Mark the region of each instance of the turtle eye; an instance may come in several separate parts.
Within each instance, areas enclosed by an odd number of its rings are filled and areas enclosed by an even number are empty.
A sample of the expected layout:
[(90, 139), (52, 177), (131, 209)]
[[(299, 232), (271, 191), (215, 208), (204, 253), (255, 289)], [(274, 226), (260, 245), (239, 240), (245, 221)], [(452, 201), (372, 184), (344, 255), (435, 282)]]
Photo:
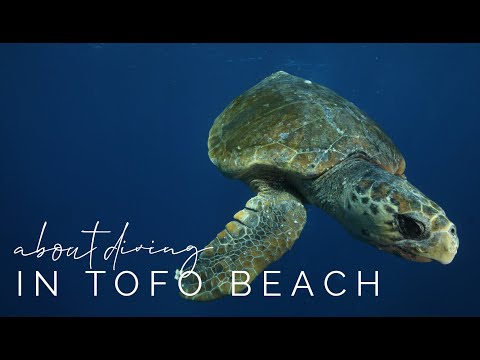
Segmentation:
[(400, 233), (407, 239), (417, 239), (421, 237), (425, 232), (425, 228), (424, 224), (417, 220), (407, 215), (399, 214), (397, 217), (399, 229)]

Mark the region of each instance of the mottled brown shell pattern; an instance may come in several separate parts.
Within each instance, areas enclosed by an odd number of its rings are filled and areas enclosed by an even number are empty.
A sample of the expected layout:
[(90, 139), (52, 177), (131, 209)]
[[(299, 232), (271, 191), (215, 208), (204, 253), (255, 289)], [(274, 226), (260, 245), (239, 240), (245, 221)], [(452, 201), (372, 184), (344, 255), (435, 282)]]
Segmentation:
[(405, 162), (402, 155), (387, 135), (362, 111), (352, 103), (325, 87), (281, 71), (271, 75), (232, 101), (216, 119), (211, 129), (208, 143), (210, 160), (227, 176), (239, 179), (255, 165), (263, 165), (270, 166), (274, 169), (304, 178), (319, 176), (353, 153), (363, 153), (387, 171), (400, 175), (405, 171)]

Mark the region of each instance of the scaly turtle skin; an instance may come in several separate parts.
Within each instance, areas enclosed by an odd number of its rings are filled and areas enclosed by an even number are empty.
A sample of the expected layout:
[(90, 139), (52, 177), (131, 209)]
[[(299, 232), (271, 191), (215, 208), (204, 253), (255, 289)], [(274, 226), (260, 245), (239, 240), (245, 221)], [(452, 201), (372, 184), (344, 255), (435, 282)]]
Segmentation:
[[(216, 119), (211, 129), (208, 143), (210, 159), (225, 176), (243, 181), (257, 193), (234, 217), (201, 254), (193, 269), (202, 279), (200, 291), (187, 299), (203, 301), (213, 300), (232, 293), (232, 271), (248, 271), (250, 282), (270, 264), (282, 257), (300, 235), (306, 220), (305, 204), (313, 204), (323, 209), (346, 227), (353, 235), (378, 248), (410, 260), (424, 262), (433, 259), (447, 265), (453, 260), (459, 245), (455, 225), (448, 220), (443, 210), (406, 180), (404, 175), (405, 163), (402, 155), (387, 135), (360, 109), (328, 88), (281, 71), (271, 75), (232, 101)], [(191, 294), (197, 289), (198, 279), (191, 275), (182, 280), (183, 291)], [(244, 285), (237, 285), (236, 292), (240, 292)], [(239, 275), (236, 281), (248, 280)]]

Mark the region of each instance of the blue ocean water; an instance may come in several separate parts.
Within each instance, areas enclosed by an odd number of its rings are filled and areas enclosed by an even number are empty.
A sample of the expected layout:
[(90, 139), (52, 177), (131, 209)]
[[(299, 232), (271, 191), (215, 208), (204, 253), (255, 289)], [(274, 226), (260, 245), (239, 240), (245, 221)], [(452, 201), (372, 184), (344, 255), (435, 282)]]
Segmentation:
[[(0, 316), (112, 316), (476, 316), (480, 315), (480, 279), (478, 229), (479, 180), (480, 86), (480, 44), (0, 44), (0, 155), (2, 163), (0, 182), (0, 263), (1, 279)], [(208, 133), (214, 119), (232, 99), (278, 69), (330, 87), (368, 113), (396, 143), (406, 159), (408, 180), (442, 206), (457, 227), (460, 240), (459, 253), (450, 265), (414, 263), (389, 255), (352, 238), (338, 223), (313, 206), (307, 208), (307, 224), (295, 247), (267, 270), (282, 271), (270, 277), (280, 285), (270, 285), (269, 291), (283, 294), (279, 297), (264, 297), (262, 275), (255, 280), (248, 297), (229, 297), (209, 303), (196, 303), (180, 299), (174, 274), (189, 255), (132, 253), (119, 256), (113, 272), (111, 258), (105, 262), (102, 251), (115, 244), (127, 223), (124, 248), (153, 244), (181, 250), (190, 244), (203, 247), (216, 235), (253, 194), (242, 182), (225, 179), (210, 161), (207, 152)], [(98, 230), (111, 230), (110, 234), (97, 234), (91, 269), (107, 271), (98, 275), (98, 296), (94, 296), (88, 256), (75, 260), (64, 253), (56, 262), (49, 251), (41, 257), (14, 255), (14, 249), (22, 245), (26, 252), (35, 250), (44, 221), (48, 221), (41, 242), (47, 249), (57, 244), (79, 247), (78, 255), (89, 250), (91, 236), (80, 231), (93, 229), (98, 220)], [(138, 277), (138, 288), (132, 296), (120, 296), (115, 287), (115, 278), (121, 271), (130, 271)], [(379, 274), (379, 296), (375, 298), (372, 286), (363, 288), (362, 297), (357, 296), (357, 272), (361, 270), (365, 280), (372, 280), (376, 269)], [(35, 271), (39, 271), (50, 284), (57, 270), (57, 297), (41, 284), (39, 296), (35, 296)], [(343, 296), (331, 297), (323, 287), (325, 275), (334, 270), (342, 271), (347, 277), (333, 276), (330, 282), (332, 291), (347, 290)], [(302, 289), (290, 296), (300, 271), (305, 271), (315, 296)], [(124, 292), (130, 292), (136, 283), (128, 272), (116, 284)], [(151, 270), (169, 272), (155, 277), (166, 284), (155, 287), (155, 296), (151, 296)], [(22, 271), (22, 294), (18, 297), (18, 271)]]

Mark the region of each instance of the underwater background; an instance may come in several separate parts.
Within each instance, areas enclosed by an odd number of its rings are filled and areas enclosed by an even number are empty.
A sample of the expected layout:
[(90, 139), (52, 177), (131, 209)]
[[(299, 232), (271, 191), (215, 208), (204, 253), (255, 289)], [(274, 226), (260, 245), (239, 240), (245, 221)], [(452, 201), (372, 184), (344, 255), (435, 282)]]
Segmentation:
[[(480, 316), (480, 243), (478, 238), (480, 113), (480, 44), (84, 44), (0, 44), (0, 155), (2, 167), (0, 181), (0, 316)], [(248, 297), (227, 297), (207, 304), (181, 300), (174, 275), (188, 255), (134, 253), (118, 257), (115, 272), (110, 261), (103, 261), (101, 251), (115, 243), (128, 221), (125, 247), (154, 244), (180, 250), (191, 244), (201, 248), (211, 241), (254, 194), (242, 182), (226, 179), (208, 159), (207, 136), (215, 117), (238, 95), (279, 69), (331, 88), (369, 114), (392, 139), (406, 158), (408, 180), (441, 206), (457, 227), (460, 243), (458, 254), (450, 265), (410, 262), (375, 249), (351, 237), (337, 222), (315, 207), (307, 206), (307, 224), (291, 251), (266, 269), (281, 271), (270, 279), (281, 283), (268, 289), (282, 293), (281, 297), (263, 297), (263, 275), (254, 281)], [(79, 254), (89, 249), (91, 239), (80, 230), (92, 230), (98, 220), (100, 230), (112, 230), (112, 234), (97, 234), (98, 252), (93, 255), (93, 270), (106, 270), (98, 279), (98, 297), (92, 295), (92, 276), (83, 272), (89, 269), (88, 257), (77, 260), (64, 256), (53, 262), (50, 252), (41, 257), (13, 255), (17, 246), (34, 251), (44, 222), (48, 222), (41, 244), (49, 248), (57, 244), (80, 247)], [(115, 290), (115, 276), (126, 269), (138, 276), (138, 289), (133, 296), (123, 297)], [(37, 270), (51, 283), (54, 269), (58, 271), (58, 297), (52, 296), (43, 284), (35, 297), (35, 274)], [(376, 269), (379, 273), (379, 297), (374, 297), (372, 285), (364, 287), (362, 297), (357, 297), (357, 272), (361, 269), (365, 280), (372, 280)], [(345, 272), (346, 278), (334, 277), (329, 281), (333, 291), (347, 290), (343, 296), (331, 297), (323, 288), (324, 275), (334, 270)], [(311, 298), (306, 290), (299, 289), (295, 297), (290, 296), (300, 271), (305, 271), (315, 296)], [(150, 274), (152, 270), (169, 272), (155, 278), (167, 284), (155, 288), (155, 296), (150, 296)], [(130, 276), (123, 276), (118, 285), (126, 293), (135, 286)], [(22, 270), (22, 296), (18, 296), (17, 277)]]

